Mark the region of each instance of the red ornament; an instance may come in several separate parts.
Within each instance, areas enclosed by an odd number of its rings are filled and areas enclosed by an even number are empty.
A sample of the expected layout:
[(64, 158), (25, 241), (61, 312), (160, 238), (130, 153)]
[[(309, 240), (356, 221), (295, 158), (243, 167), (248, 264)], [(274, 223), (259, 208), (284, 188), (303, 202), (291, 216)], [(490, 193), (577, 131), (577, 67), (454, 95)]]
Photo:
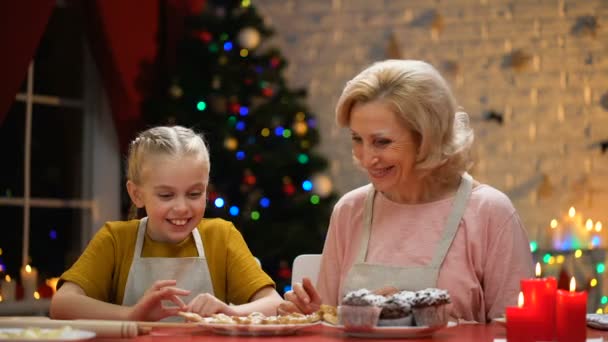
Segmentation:
[(216, 198), (217, 200), (218, 194), (218, 193), (214, 191), (210, 191), (208, 195), (209, 201), (215, 201)]
[(273, 94), (273, 92), (272, 88), (268, 87), (262, 89), (262, 94), (267, 97), (271, 97)]
[(232, 113), (239, 113), (240, 109), (241, 106), (237, 103), (231, 103), (229, 108)]
[(272, 57), (270, 61), (271, 66), (274, 68), (278, 67), (280, 64), (280, 59), (277, 57)]
[(261, 163), (262, 159), (261, 155), (257, 154), (253, 157), (253, 159), (254, 161), (259, 163), (260, 161)]
[(205, 43), (210, 43), (213, 38), (213, 36), (207, 31), (200, 31), (198, 34), (198, 38)]
[(289, 183), (288, 184), (284, 184), (283, 189), (283, 190), (286, 194), (290, 196), (294, 194), (296, 189), (295, 188), (293, 184)]
[(257, 181), (255, 176), (251, 174), (244, 177), (244, 182), (249, 185), (254, 185), (256, 182)]

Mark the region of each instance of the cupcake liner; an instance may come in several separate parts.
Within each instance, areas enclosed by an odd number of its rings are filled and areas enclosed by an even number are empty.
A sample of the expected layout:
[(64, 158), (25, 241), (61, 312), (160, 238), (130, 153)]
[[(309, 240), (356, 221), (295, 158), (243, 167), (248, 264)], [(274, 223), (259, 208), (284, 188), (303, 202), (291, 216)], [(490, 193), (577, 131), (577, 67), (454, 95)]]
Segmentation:
[(430, 327), (443, 325), (447, 324), (448, 320), (448, 314), (447, 305), (443, 304), (445, 305), (440, 305), (424, 307), (413, 308), (414, 319), (416, 326), (426, 326)]
[(362, 306), (342, 305), (338, 307), (339, 322), (346, 328), (361, 330), (375, 328), (378, 322), (380, 313), (382, 309), (380, 307), (372, 306)]
[(379, 319), (377, 325), (380, 326), (414, 326), (414, 321), (413, 316), (414, 315), (410, 314), (406, 316), (399, 318), (383, 319)]

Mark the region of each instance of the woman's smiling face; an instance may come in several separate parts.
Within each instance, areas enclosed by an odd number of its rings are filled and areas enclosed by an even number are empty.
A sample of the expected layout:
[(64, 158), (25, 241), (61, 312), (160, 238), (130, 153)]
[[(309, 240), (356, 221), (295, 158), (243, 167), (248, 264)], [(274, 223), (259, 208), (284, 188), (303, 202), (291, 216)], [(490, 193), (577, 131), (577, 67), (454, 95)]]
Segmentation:
[(380, 100), (363, 103), (356, 103), (351, 110), (349, 125), (352, 135), (353, 155), (360, 165), (367, 173), (376, 190), (384, 193), (389, 198), (393, 199), (400, 198), (399, 194), (408, 191), (413, 183), (418, 183), (414, 168), (417, 154), (418, 144), (415, 133), (410, 130), (398, 117), (389, 104)]

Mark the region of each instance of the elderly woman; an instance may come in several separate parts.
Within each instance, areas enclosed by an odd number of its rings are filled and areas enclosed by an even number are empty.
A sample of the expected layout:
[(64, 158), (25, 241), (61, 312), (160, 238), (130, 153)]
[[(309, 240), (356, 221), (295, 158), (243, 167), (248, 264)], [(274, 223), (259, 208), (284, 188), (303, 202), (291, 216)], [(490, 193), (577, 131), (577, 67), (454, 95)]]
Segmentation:
[(355, 162), (368, 174), (371, 184), (353, 190), (343, 196), (335, 206), (324, 247), (317, 288), (307, 279), (286, 294), (278, 312), (312, 312), (324, 304), (337, 305), (344, 294), (358, 288), (377, 289), (392, 287), (405, 290), (417, 290), (432, 287), (448, 290), (452, 300), (451, 317), (470, 321), (487, 322), (504, 314), (505, 306), (516, 304), (520, 279), (531, 276), (533, 267), (527, 234), (515, 209), (507, 196), (491, 186), (474, 181), (467, 171), (471, 164), (469, 156), (473, 133), (468, 124), (468, 115), (459, 110), (447, 83), (433, 67), (425, 62), (412, 60), (388, 60), (374, 64), (348, 82), (337, 104), (336, 120), (340, 127), (349, 127), (352, 138), (352, 149)]

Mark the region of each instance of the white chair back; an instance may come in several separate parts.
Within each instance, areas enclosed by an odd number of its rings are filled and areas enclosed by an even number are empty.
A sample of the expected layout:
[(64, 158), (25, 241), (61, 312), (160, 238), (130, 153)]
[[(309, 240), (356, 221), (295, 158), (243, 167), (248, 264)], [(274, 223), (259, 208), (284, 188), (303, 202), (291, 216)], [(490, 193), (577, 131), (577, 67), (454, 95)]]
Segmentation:
[(307, 277), (311, 279), (312, 283), (316, 286), (320, 265), (321, 258), (321, 254), (304, 254), (297, 256), (294, 260), (292, 268), (292, 279), (291, 283), (292, 285), (297, 282), (301, 282), (304, 277)]

